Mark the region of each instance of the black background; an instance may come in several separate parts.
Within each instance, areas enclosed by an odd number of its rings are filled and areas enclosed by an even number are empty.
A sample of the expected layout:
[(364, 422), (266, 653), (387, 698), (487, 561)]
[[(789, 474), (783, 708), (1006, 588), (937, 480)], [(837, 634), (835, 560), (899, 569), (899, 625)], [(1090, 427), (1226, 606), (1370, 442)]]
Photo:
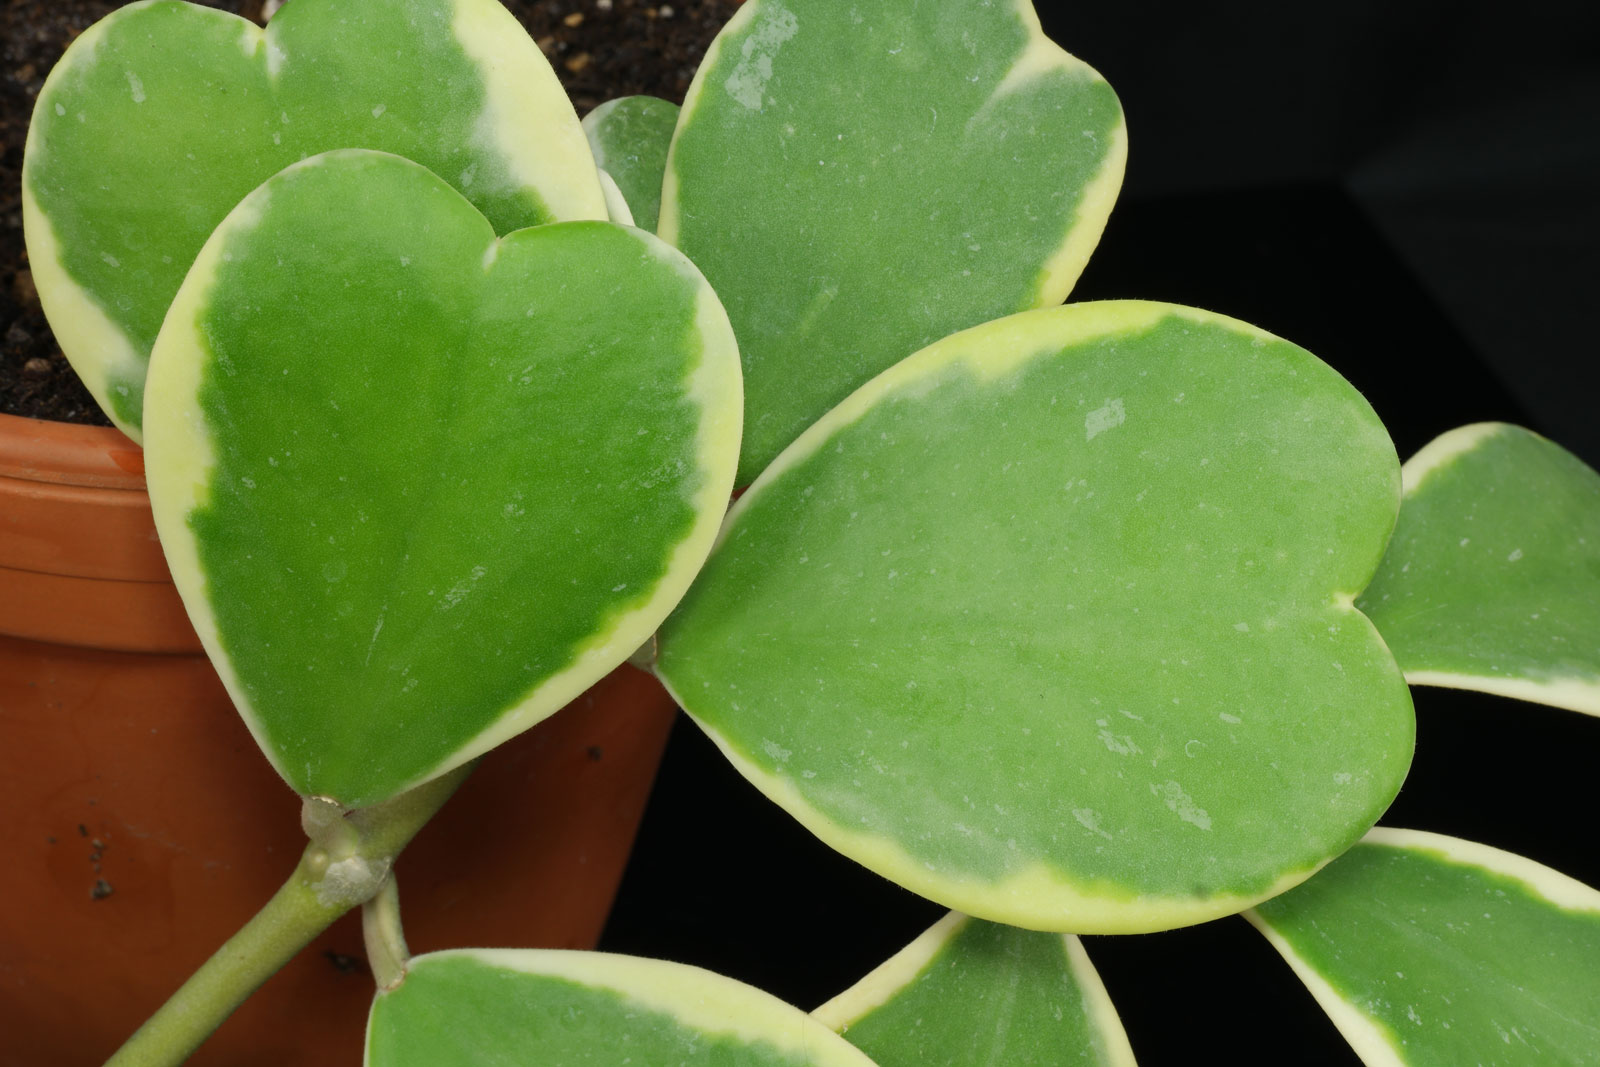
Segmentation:
[[(1135, 297), (1191, 304), (1254, 322), (1319, 354), (1369, 397), (1405, 458), (1440, 432), (1474, 420), (1510, 420), (1547, 434), (1594, 465), (1600, 462), (1592, 291), (1600, 274), (1600, 26), (1577, 4), (1268, 3), (1040, 5), (1049, 35), (1102, 72), (1122, 96), (1131, 135), (1127, 182), (1104, 238), (1072, 299)], [(827, 849), (738, 777), (690, 722), (679, 720), (602, 948), (693, 962), (751, 982), (808, 1009), (847, 987), (944, 913)], [(1592, 884), (1600, 884), (1592, 782), (1600, 746), (1600, 722), (1579, 714), (1458, 691), (1417, 689), (1418, 744), (1411, 776), (1384, 824), (1450, 833), (1521, 853)], [(1355, 1064), (1359, 1061), (1260, 935), (1235, 918), (1162, 934), (1084, 939), (1145, 1065), (1213, 1055), (1235, 1063)]]

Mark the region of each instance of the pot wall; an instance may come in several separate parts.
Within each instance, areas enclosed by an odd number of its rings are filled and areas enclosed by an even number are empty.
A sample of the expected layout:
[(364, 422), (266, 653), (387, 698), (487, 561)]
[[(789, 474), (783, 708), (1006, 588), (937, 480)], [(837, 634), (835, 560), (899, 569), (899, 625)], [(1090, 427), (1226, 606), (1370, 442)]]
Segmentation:
[[(0, 416), (0, 813), (0, 1026), (2, 1067), (52, 1067), (100, 1062), (272, 894), (291, 871), (305, 843), (297, 822), (299, 802), (258, 752), (188, 624), (155, 540), (139, 449), (117, 431)], [(652, 678), (624, 666), (553, 718), (492, 753), (397, 864), (407, 932), (413, 952), (472, 946), (592, 947), (605, 922), (672, 718), (674, 706)], [(190, 1062), (236, 1066), (358, 1064), (372, 984), (362, 956), (359, 922), (353, 914), (337, 924), (245, 1004)]]

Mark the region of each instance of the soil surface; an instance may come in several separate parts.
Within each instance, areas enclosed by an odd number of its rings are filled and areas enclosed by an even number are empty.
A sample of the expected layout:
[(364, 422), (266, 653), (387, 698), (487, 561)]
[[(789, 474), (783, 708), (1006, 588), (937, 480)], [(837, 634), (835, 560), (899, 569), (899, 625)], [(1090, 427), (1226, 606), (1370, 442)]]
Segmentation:
[[(121, 4), (110, 0), (0, 0), (0, 193), (0, 412), (84, 424), (109, 425), (60, 352), (40, 307), (24, 247), (20, 203), (20, 178), (27, 127), (36, 96), (52, 66), (77, 34)], [(506, 6), (518, 17), (549, 58), (581, 115), (609, 98), (644, 93), (680, 102), (711, 39), (737, 8), (740, 0), (686, 0), (664, 3), (641, 0), (506, 0)], [(206, 4), (260, 21), (262, 0), (203, 0)]]

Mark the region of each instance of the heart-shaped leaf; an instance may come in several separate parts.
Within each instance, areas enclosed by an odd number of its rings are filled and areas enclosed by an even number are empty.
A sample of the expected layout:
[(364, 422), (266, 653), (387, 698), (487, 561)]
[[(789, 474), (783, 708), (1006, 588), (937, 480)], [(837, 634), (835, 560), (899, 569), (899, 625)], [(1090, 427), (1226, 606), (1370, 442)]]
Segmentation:
[(159, 532), (192, 620), (261, 747), (296, 791), (367, 805), (460, 764), (553, 712), (635, 651), (681, 594), (709, 548), (731, 488), (740, 419), (737, 357), (728, 323), (703, 279), (683, 257), (650, 235), (605, 223), (558, 223), (496, 238), (487, 219), (430, 171), (395, 156), (358, 150), (328, 153), (282, 172), (245, 200), (212, 236), (185, 282), (155, 348), (149, 387), (147, 474)]
[(880, 376), (808, 431), (740, 499), (703, 574), (660, 634), (659, 675), (743, 773), (829, 844), (902, 885), (967, 913), (1014, 925), (1079, 932), (1122, 932), (1170, 927), (1230, 913), (1285, 889), (1355, 842), (1392, 800), (1409, 764), (1414, 728), (1409, 693), (1389, 652), (1351, 600), (1375, 570), (1399, 503), (1398, 463), (1383, 426), (1346, 381), (1302, 349), (1236, 322), (1164, 304), (1082, 304), (1018, 315), (947, 338)]
[(588, 952), (478, 949), (431, 953), (411, 959), (404, 982), (376, 997), (368, 1023), (367, 1067), (482, 1067), (489, 1064), (616, 1065), (710, 1067), (873, 1067), (864, 1055), (803, 1012), (753, 988), (697, 968), (645, 959)]
[(879, 1067), (914, 1067), (934, 1063), (950, 1067), (984, 1067), (1003, 1063), (1015, 1067), (1061, 1067), (1078, 1064), (1100, 1067), (1132, 1067), (1135, 1061), (1119, 1016), (1076, 936), (1033, 932), (951, 914), (862, 980), (814, 1012), (814, 1016), (869, 1055)]
[(660, 208), (661, 190), (669, 146), (679, 117), (679, 106), (654, 97), (639, 95), (604, 102), (585, 116), (582, 122), (597, 164), (615, 180), (638, 226), (651, 231), (656, 229)]
[(232, 14), (170, 0), (120, 8), (79, 36), (52, 72), (39, 97), (29, 135), (22, 188), (30, 260), (41, 300), (67, 356), (106, 412), (129, 436), (140, 439), (142, 392), (150, 349), (175, 292), (208, 235), (241, 198), (283, 167), (322, 151), (344, 148), (389, 150), (427, 165), (469, 197), (501, 233), (556, 219), (606, 218), (602, 194), (578, 120), (542, 53), (498, 0), (294, 0), (264, 30)]
[(1480, 690), (1600, 715), (1600, 475), (1558, 445), (1519, 427), (1486, 422), (1456, 429), (1431, 442), (1403, 467), (1405, 494), (1397, 529), (1377, 575), (1358, 603), (1382, 632), (1411, 683)]
[(1528, 1065), (1593, 1063), (1600, 1048), (1600, 892), (1528, 859), (1482, 845), (1430, 833), (1380, 828), (1310, 881), (1247, 915), (1289, 963), (1368, 1067), (1475, 1064)]
[(806, 427), (877, 372), (946, 334), (1013, 312), (1061, 303), (1098, 240), (1121, 182), (1127, 140), (1116, 95), (1095, 72), (1047, 40), (1028, 1), (977, 4), (967, 0), (884, 0), (848, 5), (831, 0), (748, 0), (713, 43), (688, 93), (668, 165), (659, 231), (702, 267), (728, 309), (741, 345), (747, 392), (746, 434), (738, 481), (749, 482)]

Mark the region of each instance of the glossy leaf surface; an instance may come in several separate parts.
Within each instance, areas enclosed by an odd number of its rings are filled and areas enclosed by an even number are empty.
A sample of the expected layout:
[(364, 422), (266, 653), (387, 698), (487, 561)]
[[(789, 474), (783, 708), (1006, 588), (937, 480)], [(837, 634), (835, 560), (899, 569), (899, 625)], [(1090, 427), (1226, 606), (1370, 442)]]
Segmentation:
[(875, 971), (812, 1014), (869, 1055), (879, 1067), (913, 1067), (933, 1063), (954, 1067), (983, 1067), (1001, 1063), (1017, 1067), (1132, 1067), (1135, 1061), (1117, 1013), (1077, 937), (1028, 931), (951, 914)]
[(191, 618), (245, 719), (277, 769), (297, 791), (364, 806), (458, 765), (555, 711), (646, 642), (707, 553), (731, 489), (739, 416), (737, 358), (727, 321), (703, 279), (679, 253), (643, 232), (598, 222), (551, 224), (497, 237), (473, 206), (422, 166), (385, 154), (351, 150), (315, 157), (278, 175), (244, 201), (207, 244), (174, 304), (151, 363), (147, 472), (159, 533)]
[(1455, 429), (1430, 443), (1404, 466), (1405, 494), (1397, 529), (1379, 572), (1359, 602), (1383, 634), (1411, 682), (1480, 690), (1600, 715), (1600, 475), (1559, 446), (1523, 428), (1487, 422)]
[(286, 165), (330, 149), (364, 148), (395, 152), (429, 167), (471, 199), (500, 233), (558, 219), (606, 218), (598, 180), (577, 118), (539, 49), (497, 0), (294, 0), (263, 29), (235, 15), (173, 0), (124, 6), (80, 35), (51, 73), (39, 97), (29, 134), (22, 194), (30, 258), (42, 301), (65, 353), (106, 412), (129, 436), (140, 437), (142, 394), (150, 348), (179, 285), (210, 232), (245, 195)]
[(1298, 881), (1359, 838), (1392, 799), (1409, 764), (1414, 726), (1408, 691), (1386, 647), (1350, 601), (1373, 574), (1399, 503), (1398, 461), (1376, 415), (1342, 378), (1303, 350), (1240, 323), (1169, 305), (1125, 302), (1076, 305), (1015, 316), (947, 338), (882, 375), (816, 424), (738, 501), (706, 570), (661, 632), (658, 674), (747, 777), (832, 846), (908, 888), (968, 914), (1038, 929), (1113, 932), (1172, 927), (1239, 910)]
[(679, 117), (679, 106), (654, 97), (637, 95), (604, 102), (584, 117), (582, 124), (597, 164), (614, 178), (630, 209), (636, 225), (651, 232), (656, 229), (660, 210), (661, 190), (669, 146)]
[(659, 232), (703, 268), (726, 305), (739, 338), (747, 383), (746, 435), (739, 480), (749, 482), (813, 421), (878, 372), (951, 332), (1014, 312), (1061, 303), (1097, 242), (1120, 184), (1127, 142), (1116, 94), (1093, 70), (1045, 39), (1028, 0), (976, 5), (969, 0), (886, 0), (847, 5), (832, 0), (749, 0), (715, 40), (689, 91), (668, 166)]
[(376, 997), (368, 1023), (367, 1067), (507, 1067), (529, 1064), (569, 1067), (633, 1064), (695, 1067), (872, 1067), (870, 1060), (804, 1013), (748, 986), (696, 968), (651, 960), (586, 952), (481, 949), (433, 953), (413, 959), (403, 984)]
[(1455, 1067), (1460, 1064), (1515, 1065), (1593, 1063), (1600, 1046), (1600, 892), (1527, 859), (1467, 841), (1427, 833), (1380, 828), (1306, 884), (1259, 907), (1249, 918), (1284, 956), (1368, 1067)]

